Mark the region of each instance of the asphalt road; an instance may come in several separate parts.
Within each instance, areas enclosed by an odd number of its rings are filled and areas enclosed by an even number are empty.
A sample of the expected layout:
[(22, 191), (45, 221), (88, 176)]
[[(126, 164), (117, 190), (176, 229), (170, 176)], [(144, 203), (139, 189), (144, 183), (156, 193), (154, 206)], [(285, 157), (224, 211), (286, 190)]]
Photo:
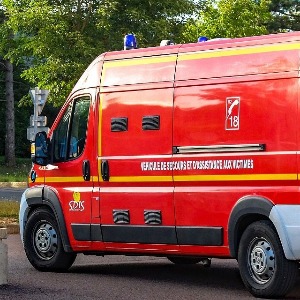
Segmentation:
[[(254, 299), (244, 288), (239, 275), (237, 264), (234, 260), (225, 260), (213, 259), (211, 268), (205, 268), (199, 265), (187, 266), (174, 265), (164, 258), (111, 256), (104, 257), (88, 256), (79, 255), (71, 269), (66, 273), (44, 273), (36, 271), (28, 262), (23, 251), (19, 235), (10, 235), (6, 241), (9, 248), (9, 264), (8, 285), (0, 286), (0, 300), (7, 300), (61, 300), (84, 300), (89, 299), (114, 300), (129, 300), (133, 299), (140, 300), (186, 300), (199, 299), (203, 300), (226, 299), (234, 300), (241, 299)], [(300, 277), (296, 288), (288, 295), (287, 299), (300, 299)]]
[(2, 200), (19, 201), (20, 201), (22, 194), (25, 190), (25, 188), (15, 188), (1, 187), (0, 190), (0, 201)]

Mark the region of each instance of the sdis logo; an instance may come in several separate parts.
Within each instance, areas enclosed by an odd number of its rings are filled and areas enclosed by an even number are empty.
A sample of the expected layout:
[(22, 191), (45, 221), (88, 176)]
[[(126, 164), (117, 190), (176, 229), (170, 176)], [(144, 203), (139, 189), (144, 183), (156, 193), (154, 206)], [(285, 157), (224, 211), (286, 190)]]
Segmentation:
[(69, 211), (84, 211), (85, 207), (84, 206), (84, 201), (81, 200), (81, 196), (79, 192), (78, 191), (74, 191), (73, 196), (73, 201), (72, 199), (69, 203)]

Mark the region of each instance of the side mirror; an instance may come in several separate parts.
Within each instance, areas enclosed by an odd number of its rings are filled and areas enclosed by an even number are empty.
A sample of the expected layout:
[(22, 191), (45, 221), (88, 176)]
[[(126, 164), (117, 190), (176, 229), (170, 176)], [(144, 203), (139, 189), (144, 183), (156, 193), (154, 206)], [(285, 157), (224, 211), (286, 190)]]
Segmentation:
[(35, 141), (35, 149), (33, 159), (32, 157), (33, 162), (37, 164), (42, 166), (46, 166), (49, 162), (50, 158), (49, 147), (49, 140), (48, 140), (46, 132), (42, 131), (44, 132), (39, 132), (36, 134)]

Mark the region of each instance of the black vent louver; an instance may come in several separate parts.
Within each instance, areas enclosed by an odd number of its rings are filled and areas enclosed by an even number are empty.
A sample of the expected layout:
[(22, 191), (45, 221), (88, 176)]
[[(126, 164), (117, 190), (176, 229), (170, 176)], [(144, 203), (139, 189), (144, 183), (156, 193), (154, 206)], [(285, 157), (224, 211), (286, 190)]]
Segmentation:
[(113, 210), (113, 220), (115, 224), (128, 224), (130, 223), (129, 210)]
[(145, 224), (158, 225), (160, 225), (162, 223), (161, 212), (160, 210), (145, 210), (144, 213), (144, 218)]
[(114, 132), (118, 132), (127, 131), (128, 129), (128, 118), (126, 117), (121, 117), (117, 118), (112, 118), (111, 121), (111, 131)]
[(160, 116), (156, 115), (152, 116), (144, 116), (142, 122), (142, 129), (145, 130), (159, 130), (160, 128)]

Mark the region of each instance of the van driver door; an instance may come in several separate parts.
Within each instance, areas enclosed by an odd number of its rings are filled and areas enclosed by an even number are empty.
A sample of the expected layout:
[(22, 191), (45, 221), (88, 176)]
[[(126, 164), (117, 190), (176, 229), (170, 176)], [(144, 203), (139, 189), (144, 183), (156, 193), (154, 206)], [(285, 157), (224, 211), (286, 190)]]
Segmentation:
[(90, 89), (81, 91), (75, 94), (70, 99), (58, 116), (51, 140), (53, 160), (52, 165), (46, 166), (45, 175), (45, 189), (50, 188), (56, 193), (63, 211), (66, 224), (70, 239), (71, 244), (74, 250), (84, 247), (89, 247), (91, 242), (91, 224), (92, 198), (99, 196), (94, 190), (94, 181), (98, 182), (97, 172), (97, 168), (93, 162), (93, 153), (95, 153), (94, 132), (94, 126), (89, 125), (94, 122), (96, 89)]

